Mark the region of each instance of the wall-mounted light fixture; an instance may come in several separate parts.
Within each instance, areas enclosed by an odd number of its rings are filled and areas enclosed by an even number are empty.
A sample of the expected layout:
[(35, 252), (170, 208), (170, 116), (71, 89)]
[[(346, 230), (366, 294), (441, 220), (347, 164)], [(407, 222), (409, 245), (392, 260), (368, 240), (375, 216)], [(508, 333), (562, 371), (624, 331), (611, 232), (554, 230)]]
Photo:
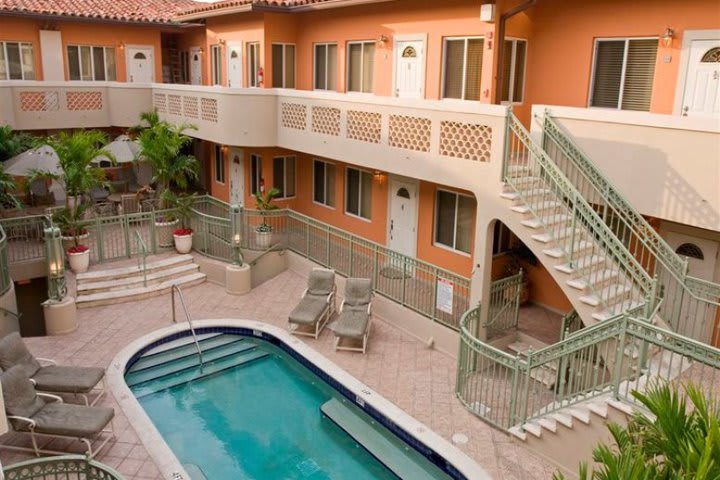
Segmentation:
[(218, 42), (220, 45), (224, 45), (226, 44), (226, 40), (221, 38), (221, 39), (218, 40)]
[(674, 31), (671, 27), (666, 27), (665, 31), (663, 33), (660, 38), (664, 47), (666, 47), (666, 48), (671, 46), (674, 35)]
[(385, 46), (388, 41), (388, 37), (384, 34), (381, 34), (378, 38), (376, 42), (377, 46), (381, 48)]
[(120, 51), (124, 50), (125, 46), (124, 42), (120, 42), (119, 46), (118, 44), (118, 48)]
[(383, 172), (376, 169), (373, 173), (373, 177), (375, 181), (376, 182), (380, 184), (384, 183), (386, 177), (386, 173)]

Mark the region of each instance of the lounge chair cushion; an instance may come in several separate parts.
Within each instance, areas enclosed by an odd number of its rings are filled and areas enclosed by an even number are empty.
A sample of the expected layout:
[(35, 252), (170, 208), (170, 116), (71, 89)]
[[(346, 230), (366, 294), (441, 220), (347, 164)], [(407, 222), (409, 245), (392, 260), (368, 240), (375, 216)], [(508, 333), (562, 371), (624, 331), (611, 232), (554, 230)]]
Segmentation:
[(299, 303), (289, 315), (289, 321), (292, 323), (313, 325), (318, 322), (322, 315), (328, 307), (327, 296), (313, 295), (309, 293), (299, 301)]
[(345, 307), (337, 320), (329, 327), (338, 337), (356, 339), (362, 338), (366, 333), (369, 320), (369, 316), (367, 312), (367, 308), (351, 308)]
[[(0, 382), (2, 386), (2, 392), (5, 405), (6, 414), (31, 418), (45, 406), (45, 401), (37, 395), (35, 389), (21, 366), (15, 366), (4, 372), (0, 376)], [(14, 428), (21, 428), (26, 422), (13, 421)]]
[(345, 292), (345, 304), (351, 306), (366, 305), (370, 303), (372, 292), (372, 284), (370, 279), (360, 278), (348, 278), (346, 283)]
[(104, 368), (94, 367), (56, 366), (47, 366), (40, 369), (32, 378), (35, 381), (37, 390), (64, 393), (88, 393), (98, 384), (105, 374)]
[(310, 272), (308, 279), (308, 293), (314, 295), (324, 295), (326, 296), (333, 291), (335, 282), (335, 275), (332, 270), (320, 269), (315, 269)]
[(7, 370), (16, 365), (20, 366), (22, 370), (27, 377), (31, 377), (42, 367), (39, 363), (27, 348), (21, 337), (17, 332), (13, 332), (0, 339), (0, 368)]
[(36, 423), (35, 432), (78, 437), (91, 437), (101, 432), (114, 416), (113, 408), (57, 403), (48, 403), (32, 418)]

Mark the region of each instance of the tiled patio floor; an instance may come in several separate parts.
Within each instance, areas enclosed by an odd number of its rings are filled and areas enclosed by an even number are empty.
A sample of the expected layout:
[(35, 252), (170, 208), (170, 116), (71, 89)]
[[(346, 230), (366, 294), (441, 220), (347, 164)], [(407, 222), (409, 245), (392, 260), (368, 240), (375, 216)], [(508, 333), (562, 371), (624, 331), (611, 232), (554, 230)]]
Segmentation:
[[(477, 461), (494, 479), (551, 479), (554, 468), (540, 458), (511, 441), (508, 436), (484, 423), (465, 410), (454, 395), (455, 359), (437, 351), (427, 349), (424, 344), (405, 333), (381, 321), (375, 321), (367, 355), (346, 352), (334, 353), (331, 331), (325, 330), (319, 340), (303, 339), (311, 346), (447, 439), (457, 432), (467, 435), (470, 442), (459, 447)], [(170, 300), (168, 295), (130, 303), (79, 310), (79, 330), (66, 336), (29, 338), (27, 343), (37, 356), (54, 358), (66, 364), (107, 366), (119, 350), (129, 342), (151, 331), (171, 324)], [(258, 320), (282, 326), (304, 288), (305, 278), (293, 272), (287, 271), (244, 296), (228, 296), (222, 287), (207, 283), (184, 290), (192, 318), (241, 318)], [(102, 403), (116, 407), (115, 424), (117, 439), (99, 455), (98, 459), (118, 469), (129, 479), (158, 479), (163, 478), (142, 445), (137, 433), (127, 420), (110, 394)], [(0, 460), (6, 465), (25, 459), (29, 456), (2, 450)], [(17, 441), (12, 435), (0, 438), (2, 442)]]

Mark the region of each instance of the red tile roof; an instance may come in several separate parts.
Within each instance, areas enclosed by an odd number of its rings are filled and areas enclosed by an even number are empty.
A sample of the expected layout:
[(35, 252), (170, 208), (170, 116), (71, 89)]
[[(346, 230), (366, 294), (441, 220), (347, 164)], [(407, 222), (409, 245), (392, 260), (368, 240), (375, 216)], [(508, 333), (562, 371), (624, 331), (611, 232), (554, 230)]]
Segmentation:
[(193, 15), (212, 12), (247, 5), (262, 7), (273, 7), (281, 9), (285, 8), (289, 9), (306, 6), (331, 2), (341, 6), (345, 3), (350, 3), (354, 0), (224, 0), (212, 3), (203, 3), (195, 2), (195, 6), (185, 9), (178, 14), (180, 18), (187, 15)]
[(161, 23), (170, 23), (179, 12), (197, 6), (198, 2), (190, 0), (0, 0), (0, 16), (4, 13), (16, 13), (34, 15), (42, 15), (107, 20), (123, 22)]

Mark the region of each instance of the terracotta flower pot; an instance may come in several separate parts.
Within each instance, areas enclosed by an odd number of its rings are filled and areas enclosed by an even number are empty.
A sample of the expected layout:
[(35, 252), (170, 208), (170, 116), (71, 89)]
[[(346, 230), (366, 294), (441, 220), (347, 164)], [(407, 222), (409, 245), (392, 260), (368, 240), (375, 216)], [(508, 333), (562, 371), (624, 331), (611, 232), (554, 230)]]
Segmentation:
[(73, 252), (73, 248), (67, 251), (70, 267), (74, 273), (83, 273), (87, 271), (89, 267), (90, 257), (90, 249), (85, 249), (87, 250), (77, 252)]

